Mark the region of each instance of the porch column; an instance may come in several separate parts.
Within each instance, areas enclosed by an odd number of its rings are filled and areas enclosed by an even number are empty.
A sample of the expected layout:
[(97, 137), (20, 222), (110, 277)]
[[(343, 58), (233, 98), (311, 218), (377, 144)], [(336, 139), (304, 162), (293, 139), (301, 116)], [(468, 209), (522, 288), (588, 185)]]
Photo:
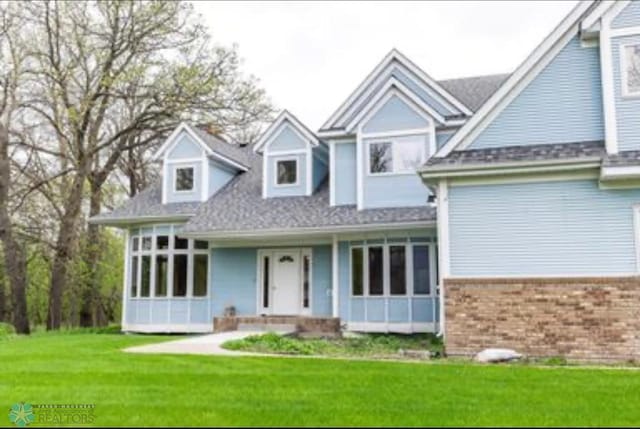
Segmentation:
[(124, 277), (123, 281), (122, 304), (121, 325), (121, 329), (126, 330), (128, 322), (126, 318), (127, 314), (128, 300), (128, 289), (129, 287), (128, 282), (131, 277), (130, 272), (131, 269), (130, 264), (130, 248), (129, 244), (130, 240), (130, 234), (129, 229), (126, 229), (124, 233)]
[(332, 317), (338, 317), (339, 313), (339, 279), (338, 254), (339, 256), (338, 247), (338, 240), (337, 235), (333, 235), (332, 240)]

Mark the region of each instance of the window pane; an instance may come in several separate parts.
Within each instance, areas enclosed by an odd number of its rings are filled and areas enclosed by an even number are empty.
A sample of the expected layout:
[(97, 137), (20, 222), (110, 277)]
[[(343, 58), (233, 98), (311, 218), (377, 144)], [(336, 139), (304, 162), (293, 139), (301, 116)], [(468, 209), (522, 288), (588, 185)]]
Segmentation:
[(155, 296), (159, 297), (163, 297), (167, 296), (167, 285), (168, 255), (156, 255), (156, 262), (155, 269), (156, 273), (155, 282)]
[(351, 248), (351, 265), (352, 287), (352, 294), (355, 296), (363, 296), (363, 248)]
[(141, 257), (141, 286), (140, 297), (150, 297), (150, 287), (151, 265), (151, 258), (148, 254)]
[(188, 239), (186, 239), (175, 237), (174, 240), (174, 248), (177, 249), (188, 249)]
[(138, 251), (139, 249), (139, 238), (137, 237), (133, 237), (133, 243), (132, 248), (133, 246), (133, 251)]
[(180, 168), (176, 169), (176, 179), (175, 187), (176, 191), (189, 191), (193, 190), (194, 180), (194, 170), (191, 166), (187, 168)]
[(168, 249), (169, 247), (169, 237), (167, 236), (157, 236), (156, 239), (156, 248), (161, 250)]
[(207, 241), (203, 241), (195, 240), (194, 244), (194, 248), (197, 249), (208, 249), (208, 243)]
[(137, 286), (138, 264), (138, 256), (134, 256), (131, 258), (130, 277), (130, 297), (137, 297)]
[(640, 93), (640, 44), (636, 45), (626, 47), (627, 78), (627, 92), (631, 94), (635, 94)]
[(383, 295), (383, 247), (370, 247), (368, 252), (369, 272), (369, 295)]
[(413, 137), (398, 138), (395, 143), (394, 148), (394, 172), (401, 172), (414, 171), (423, 163), (423, 149), (426, 143), (425, 137), (421, 136), (422, 137), (411, 136)]
[(187, 255), (174, 255), (173, 280), (173, 296), (182, 297), (186, 296), (187, 290), (187, 262), (188, 258)]
[(281, 185), (284, 184), (292, 184), (296, 183), (297, 179), (297, 160), (285, 160), (283, 161), (277, 161), (277, 184)]
[(369, 146), (369, 151), (370, 173), (377, 173), (392, 172), (392, 142), (381, 142), (379, 143), (371, 143)]
[(309, 294), (310, 296), (310, 259), (308, 255), (303, 255), (303, 308), (309, 308), (310, 299)]
[(390, 254), (390, 295), (406, 295), (406, 269), (405, 246), (390, 246), (389, 250)]
[(193, 283), (194, 281), (193, 290), (193, 296), (200, 297), (207, 295), (207, 284), (208, 262), (208, 255), (201, 255), (194, 255), (194, 264)]
[(419, 295), (425, 295), (430, 293), (430, 282), (431, 284), (430, 271), (429, 247), (424, 245), (420, 246), (417, 245), (413, 247), (413, 272), (414, 294)]
[(152, 246), (152, 238), (150, 237), (143, 237), (142, 240), (142, 250), (151, 250)]
[(270, 257), (264, 257), (263, 264), (263, 307), (268, 309), (269, 305), (269, 296), (270, 262)]

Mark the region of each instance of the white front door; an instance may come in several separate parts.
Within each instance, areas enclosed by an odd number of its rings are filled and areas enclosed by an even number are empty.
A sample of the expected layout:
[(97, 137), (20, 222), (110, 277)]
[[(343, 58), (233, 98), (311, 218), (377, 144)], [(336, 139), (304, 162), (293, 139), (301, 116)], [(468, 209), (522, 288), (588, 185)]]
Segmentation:
[(275, 251), (273, 254), (273, 282), (272, 286), (273, 294), (273, 309), (272, 314), (279, 315), (298, 315), (300, 311), (301, 296), (300, 298), (301, 282), (300, 277), (301, 273), (300, 260), (300, 250), (292, 250), (290, 251)]

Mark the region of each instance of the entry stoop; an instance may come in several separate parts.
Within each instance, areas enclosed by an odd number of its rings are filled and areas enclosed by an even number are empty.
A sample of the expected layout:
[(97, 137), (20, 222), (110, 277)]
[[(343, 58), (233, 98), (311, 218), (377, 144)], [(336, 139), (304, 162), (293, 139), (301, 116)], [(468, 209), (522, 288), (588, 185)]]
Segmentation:
[(226, 317), (215, 317), (213, 322), (214, 326), (214, 332), (243, 331), (248, 331), (267, 332), (271, 331), (278, 332), (307, 333), (333, 335), (340, 334), (340, 318), (320, 317), (292, 316), (228, 316)]

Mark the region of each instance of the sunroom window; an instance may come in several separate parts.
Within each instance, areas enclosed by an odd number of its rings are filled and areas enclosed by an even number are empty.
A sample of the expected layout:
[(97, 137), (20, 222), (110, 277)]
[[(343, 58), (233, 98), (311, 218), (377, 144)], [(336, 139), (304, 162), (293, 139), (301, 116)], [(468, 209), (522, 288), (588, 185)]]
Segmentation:
[(145, 232), (133, 234), (131, 238), (131, 253), (128, 278), (130, 297), (135, 298), (161, 298), (174, 297), (178, 298), (203, 297), (208, 296), (209, 253), (207, 241), (185, 239), (175, 236), (177, 228), (172, 226), (160, 226), (155, 229), (147, 228)]
[(623, 71), (624, 75), (623, 84), (623, 94), (631, 96), (640, 96), (640, 44), (634, 44), (634, 45), (623, 46)]

